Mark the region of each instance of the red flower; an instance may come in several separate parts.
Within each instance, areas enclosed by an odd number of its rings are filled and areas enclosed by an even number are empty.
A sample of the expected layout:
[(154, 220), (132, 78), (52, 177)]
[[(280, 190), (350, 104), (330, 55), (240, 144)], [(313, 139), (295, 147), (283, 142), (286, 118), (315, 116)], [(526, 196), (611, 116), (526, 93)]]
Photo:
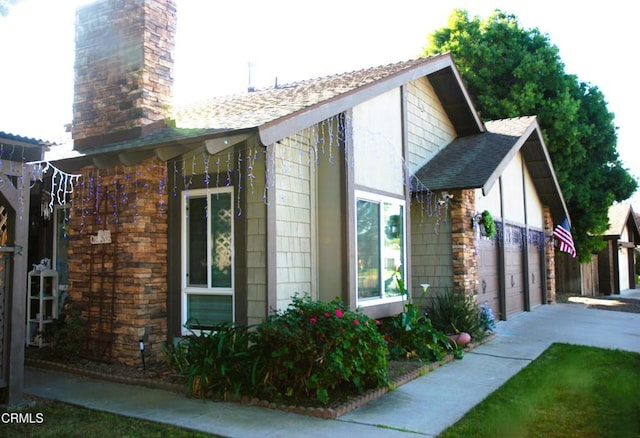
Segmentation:
[(355, 325), (359, 325), (359, 321), (356, 319), (353, 321)]
[(313, 324), (317, 323), (317, 319), (315, 317), (311, 317), (310, 320), (311, 323)]
[(330, 316), (329, 312), (325, 312), (324, 316), (328, 318), (330, 317)]
[(339, 318), (343, 316), (343, 312), (339, 309), (336, 309), (335, 313), (338, 318)]

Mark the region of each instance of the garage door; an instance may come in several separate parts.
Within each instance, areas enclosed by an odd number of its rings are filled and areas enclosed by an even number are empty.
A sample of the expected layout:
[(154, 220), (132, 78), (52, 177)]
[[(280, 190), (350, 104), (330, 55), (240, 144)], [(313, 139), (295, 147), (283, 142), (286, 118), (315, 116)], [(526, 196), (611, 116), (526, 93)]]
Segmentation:
[(507, 317), (520, 312), (524, 311), (524, 293), (523, 270), (523, 251), (522, 228), (514, 225), (506, 224), (504, 228), (504, 232), (505, 271), (506, 275), (505, 280), (505, 287), (506, 307)]
[(478, 268), (479, 280), (477, 300), (478, 304), (488, 304), (492, 310), (497, 319), (502, 319), (499, 312), (500, 306), (499, 298), (498, 257), (498, 248), (494, 240), (481, 237), (478, 242)]
[(532, 308), (543, 303), (543, 292), (542, 287), (543, 281), (543, 275), (541, 258), (544, 242), (544, 235), (542, 231), (530, 230), (529, 233), (529, 258), (528, 262), (529, 270), (528, 274), (530, 307)]

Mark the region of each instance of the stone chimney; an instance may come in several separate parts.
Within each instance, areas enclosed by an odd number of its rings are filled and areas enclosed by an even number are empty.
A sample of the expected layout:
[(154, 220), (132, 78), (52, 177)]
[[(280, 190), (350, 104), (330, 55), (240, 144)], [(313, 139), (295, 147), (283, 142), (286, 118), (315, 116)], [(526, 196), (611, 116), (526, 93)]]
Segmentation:
[(72, 133), (74, 141), (74, 149), (81, 151), (117, 142), (135, 139), (164, 128), (167, 111), (172, 102), (173, 56), (176, 25), (176, 9), (175, 0), (99, 0), (92, 4), (79, 8), (76, 15), (76, 37), (75, 80)]

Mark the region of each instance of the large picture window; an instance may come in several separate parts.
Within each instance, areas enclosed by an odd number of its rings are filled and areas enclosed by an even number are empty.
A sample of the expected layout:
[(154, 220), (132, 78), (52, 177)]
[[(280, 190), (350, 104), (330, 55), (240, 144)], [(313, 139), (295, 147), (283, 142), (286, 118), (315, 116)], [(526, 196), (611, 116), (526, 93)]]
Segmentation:
[(356, 233), (357, 237), (356, 246), (358, 279), (357, 283), (358, 293), (358, 301), (360, 305), (373, 304), (373, 300), (400, 299), (400, 293), (395, 278), (397, 273), (405, 278), (404, 262), (405, 258), (405, 228), (404, 201), (366, 193), (356, 193)]
[(223, 189), (213, 189), (193, 190), (183, 193), (182, 205), (183, 219), (183, 282), (182, 319), (183, 325), (192, 329), (207, 330), (220, 323), (233, 322), (234, 310), (233, 277), (233, 188)]

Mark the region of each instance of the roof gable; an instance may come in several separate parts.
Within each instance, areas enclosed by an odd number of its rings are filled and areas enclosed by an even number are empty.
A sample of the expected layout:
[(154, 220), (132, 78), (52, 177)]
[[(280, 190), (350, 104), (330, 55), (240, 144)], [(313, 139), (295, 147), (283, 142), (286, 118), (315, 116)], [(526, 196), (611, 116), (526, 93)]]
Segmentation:
[(466, 135), (482, 132), (484, 128), (479, 118), (450, 55), (444, 54), (422, 58), (352, 72), (299, 82), (272, 88), (230, 96), (217, 97), (202, 103), (177, 109), (173, 113), (177, 126), (183, 128), (218, 129), (257, 129), (263, 145), (267, 145), (346, 110), (371, 98), (423, 76), (428, 77), (459, 135)]
[(416, 173), (416, 177), (422, 181), (430, 190), (481, 189), (486, 196), (518, 151), (523, 154), (527, 168), (542, 202), (550, 207), (555, 220), (560, 221), (568, 212), (535, 116), (485, 122), (487, 132), (455, 139)]
[[(623, 233), (626, 226), (629, 226), (631, 234), (635, 237), (635, 241), (640, 241), (640, 229), (631, 205), (624, 203), (619, 203), (611, 206), (608, 211), (609, 229), (603, 233), (603, 236), (608, 237), (620, 237)], [(630, 235), (630, 240), (634, 240), (631, 237)]]

